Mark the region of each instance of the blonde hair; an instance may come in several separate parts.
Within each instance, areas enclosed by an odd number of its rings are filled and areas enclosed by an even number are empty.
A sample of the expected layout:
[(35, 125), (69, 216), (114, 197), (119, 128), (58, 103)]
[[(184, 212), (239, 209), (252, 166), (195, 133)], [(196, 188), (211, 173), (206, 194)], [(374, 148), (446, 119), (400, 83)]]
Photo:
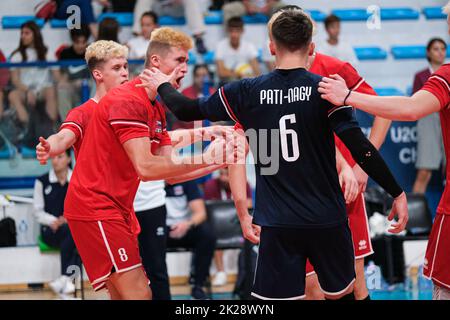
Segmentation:
[(168, 53), (171, 47), (174, 47), (186, 50), (187, 51), (193, 47), (193, 43), (192, 39), (188, 35), (181, 31), (168, 27), (162, 27), (154, 30), (151, 34), (151, 38), (147, 50), (145, 66), (148, 66), (150, 57), (155, 53), (163, 56)]
[(450, 0), (442, 9), (443, 13), (444, 13), (448, 15), (450, 14)]
[(94, 42), (87, 47), (85, 55), (85, 60), (91, 72), (101, 64), (113, 58), (120, 58), (122, 57), (126, 59), (128, 56), (128, 48), (125, 46), (113, 41), (101, 40)]

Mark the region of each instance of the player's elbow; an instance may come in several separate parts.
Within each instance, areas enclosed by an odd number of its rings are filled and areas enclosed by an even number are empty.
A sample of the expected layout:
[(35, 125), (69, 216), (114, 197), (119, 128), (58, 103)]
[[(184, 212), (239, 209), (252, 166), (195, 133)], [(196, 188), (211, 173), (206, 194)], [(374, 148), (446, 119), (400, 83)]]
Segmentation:
[(419, 113), (414, 111), (416, 110), (410, 109), (404, 112), (401, 119), (399, 120), (406, 121), (416, 121), (421, 118), (420, 114), (417, 114)]

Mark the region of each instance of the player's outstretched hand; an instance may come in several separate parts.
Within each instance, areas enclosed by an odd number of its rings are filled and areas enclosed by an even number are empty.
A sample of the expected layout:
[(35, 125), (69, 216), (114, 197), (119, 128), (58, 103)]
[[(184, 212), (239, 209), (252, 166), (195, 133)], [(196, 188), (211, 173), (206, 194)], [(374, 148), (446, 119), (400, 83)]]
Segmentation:
[(179, 85), (177, 79), (181, 76), (179, 75), (181, 67), (177, 66), (169, 75), (165, 74), (158, 69), (154, 67), (148, 69), (144, 69), (139, 76), (142, 82), (141, 84), (136, 84), (136, 87), (145, 87), (152, 90), (157, 90), (160, 85), (168, 81), (174, 88), (178, 89)]
[(404, 230), (408, 221), (408, 211), (406, 194), (404, 192), (394, 200), (391, 211), (388, 217), (388, 221), (392, 221), (396, 215), (398, 217), (398, 221), (391, 224), (391, 229), (388, 230), (388, 232), (393, 233), (399, 233)]
[(36, 157), (42, 166), (43, 165), (47, 164), (47, 160), (49, 159), (50, 155), (50, 144), (47, 140), (42, 137), (39, 137), (39, 143), (36, 147)]
[(358, 182), (355, 176), (351, 167), (347, 165), (348, 166), (343, 166), (343, 167), (339, 173), (339, 182), (342, 189), (344, 193), (344, 197), (347, 205), (348, 204), (349, 204), (356, 200), (357, 195), (358, 197), (359, 191), (359, 187)]
[(247, 214), (242, 218), (239, 219), (244, 238), (251, 242), (255, 244), (259, 244), (260, 240), (260, 237), (261, 227), (256, 225), (252, 223), (253, 218), (251, 215)]
[(327, 100), (333, 104), (338, 106), (343, 105), (345, 99), (349, 91), (346, 84), (344, 79), (340, 75), (335, 74), (328, 77), (323, 77), (321, 82), (319, 82), (319, 86), (318, 90), (321, 94), (321, 98)]
[(203, 140), (207, 140), (210, 141), (215, 139), (216, 138), (225, 138), (228, 136), (232, 136), (234, 131), (233, 126), (232, 126), (213, 125), (215, 126), (211, 126), (203, 128)]

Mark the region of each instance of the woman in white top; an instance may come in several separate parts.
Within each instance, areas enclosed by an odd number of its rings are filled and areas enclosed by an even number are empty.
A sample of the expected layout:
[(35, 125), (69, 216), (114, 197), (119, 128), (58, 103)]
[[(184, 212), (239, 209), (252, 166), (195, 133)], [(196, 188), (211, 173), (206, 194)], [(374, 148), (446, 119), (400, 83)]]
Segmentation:
[[(52, 121), (57, 121), (58, 115), (55, 92), (49, 68), (33, 67), (21, 67), (19, 68), (11, 68), (11, 80), (15, 89), (10, 92), (9, 96), (9, 100), (12, 106), (16, 110), (18, 119), (23, 125), (27, 124), (29, 120), (29, 111), (36, 106), (38, 100), (41, 99), (45, 100), (47, 114)], [(15, 63), (26, 62), (46, 61), (47, 48), (44, 44), (40, 30), (37, 24), (31, 20), (22, 25), (21, 30), (19, 47), (11, 54), (10, 61)]]

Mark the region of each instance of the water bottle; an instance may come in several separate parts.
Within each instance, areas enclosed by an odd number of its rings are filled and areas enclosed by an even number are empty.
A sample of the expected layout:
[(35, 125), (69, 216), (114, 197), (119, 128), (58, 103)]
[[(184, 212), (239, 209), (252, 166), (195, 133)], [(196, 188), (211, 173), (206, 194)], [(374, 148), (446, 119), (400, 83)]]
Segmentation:
[(407, 269), (407, 275), (405, 281), (405, 290), (410, 291), (417, 291), (418, 289), (419, 272), (419, 268), (416, 266), (412, 266)]

